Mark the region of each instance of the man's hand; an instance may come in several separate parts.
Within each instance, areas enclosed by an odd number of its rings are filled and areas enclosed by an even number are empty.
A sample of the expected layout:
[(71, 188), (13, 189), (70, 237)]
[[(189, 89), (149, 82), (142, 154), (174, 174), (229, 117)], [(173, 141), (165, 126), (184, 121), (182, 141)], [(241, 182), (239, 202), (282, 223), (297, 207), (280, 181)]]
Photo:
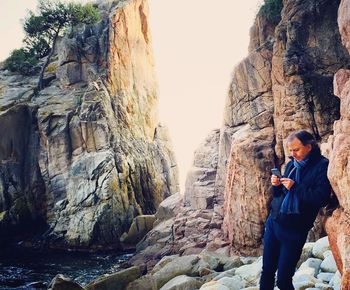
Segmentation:
[(285, 187), (288, 190), (290, 190), (294, 184), (295, 183), (292, 179), (288, 178), (281, 178), (280, 181)]
[(277, 177), (279, 176), (273, 175), (271, 177), (271, 184), (274, 186), (278, 186), (282, 184), (279, 178)]

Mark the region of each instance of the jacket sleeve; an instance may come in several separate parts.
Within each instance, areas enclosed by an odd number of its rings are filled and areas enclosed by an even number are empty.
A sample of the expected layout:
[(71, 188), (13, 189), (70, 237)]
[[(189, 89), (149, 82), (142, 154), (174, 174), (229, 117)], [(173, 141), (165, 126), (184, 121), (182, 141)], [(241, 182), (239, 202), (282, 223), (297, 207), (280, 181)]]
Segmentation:
[(278, 185), (280, 186), (272, 186), (272, 189), (273, 197), (277, 197), (281, 196), (283, 188), (283, 185)]
[(296, 192), (296, 194), (302, 202), (311, 206), (319, 208), (326, 206), (330, 200), (331, 190), (331, 186), (327, 176), (328, 160), (324, 160), (317, 165), (315, 182), (311, 186), (306, 186), (302, 183), (294, 185), (291, 190)]

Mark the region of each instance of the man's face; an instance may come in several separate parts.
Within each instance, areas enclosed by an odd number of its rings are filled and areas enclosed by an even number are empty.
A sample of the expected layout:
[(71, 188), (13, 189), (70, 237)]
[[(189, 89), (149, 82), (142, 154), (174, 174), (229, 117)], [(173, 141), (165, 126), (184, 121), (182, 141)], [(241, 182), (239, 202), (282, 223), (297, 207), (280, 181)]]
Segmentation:
[(291, 156), (295, 158), (296, 160), (301, 161), (299, 160), (304, 160), (307, 155), (312, 149), (311, 143), (305, 146), (304, 146), (300, 140), (296, 138), (294, 138), (291, 142), (287, 144), (289, 152), (290, 152)]

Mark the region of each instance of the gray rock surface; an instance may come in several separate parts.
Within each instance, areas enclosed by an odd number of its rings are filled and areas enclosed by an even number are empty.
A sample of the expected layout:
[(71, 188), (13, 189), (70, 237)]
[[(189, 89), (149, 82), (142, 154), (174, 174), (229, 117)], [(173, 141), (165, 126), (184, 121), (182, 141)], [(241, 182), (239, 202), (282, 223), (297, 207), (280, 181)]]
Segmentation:
[(184, 275), (180, 275), (172, 279), (159, 289), (160, 290), (180, 290), (195, 289), (199, 289), (203, 283), (198, 279)]
[(224, 277), (216, 281), (219, 283), (226, 286), (231, 290), (238, 290), (243, 288), (246, 286), (247, 282), (239, 276), (235, 275), (237, 276), (229, 277)]
[[(204, 249), (199, 254), (179, 256), (179, 255), (164, 256), (153, 268), (148, 274), (130, 283), (127, 289), (143, 290), (166, 289), (181, 289), (185, 290), (202, 289), (211, 290), (221, 289), (238, 290), (242, 289), (253, 290), (259, 289), (259, 283), (262, 267), (262, 257), (244, 257), (234, 256), (230, 257)], [(308, 289), (320, 289), (329, 290), (340, 289), (341, 276), (339, 272), (333, 273), (322, 272), (321, 264), (328, 258), (333, 256), (326, 251), (323, 260), (314, 257), (311, 250), (311, 257), (302, 263), (293, 276), (293, 284), (295, 289), (303, 290)], [(304, 245), (305, 251), (309, 251), (314, 244), (322, 245), (325, 239)], [(224, 265), (236, 265), (229, 270), (224, 270)], [(277, 286), (274, 290), (279, 290)], [(198, 286), (193, 286), (193, 283)]]
[(119, 248), (119, 237), (129, 229), (135, 216), (154, 214), (161, 201), (179, 190), (176, 163), (167, 129), (159, 123), (157, 110), (158, 96), (148, 19), (148, 7), (146, 1), (136, 0), (100, 6), (105, 17), (97, 25), (82, 27), (74, 36), (61, 38), (52, 65), (56, 77), (38, 95), (34, 94), (36, 76), (28, 78), (0, 71), (0, 132), (3, 137), (0, 142), (0, 210), (2, 217), (0, 221), (0, 236), (11, 232), (35, 235), (33, 228), (45, 233), (44, 239), (51, 247), (94, 249)]
[(320, 239), (315, 243), (313, 248), (312, 251), (313, 256), (318, 258), (320, 259), (324, 259), (324, 253), (330, 249), (329, 246), (329, 241), (327, 236)]
[(174, 259), (172, 263), (167, 263), (163, 267), (153, 274), (157, 284), (157, 287), (160, 288), (164, 285), (169, 281), (177, 276), (183, 275), (194, 276), (196, 272), (198, 275), (198, 270), (195, 266), (199, 260), (199, 257), (196, 255), (190, 255), (188, 256), (178, 257)]
[(167, 220), (176, 216), (177, 212), (182, 204), (183, 199), (181, 194), (178, 192), (170, 196), (165, 199), (160, 203), (156, 213), (156, 217), (157, 219), (156, 224), (163, 220)]
[(341, 284), (341, 279), (342, 279), (341, 275), (339, 271), (337, 271), (329, 283), (330, 286), (333, 287), (334, 290), (340, 290)]
[(121, 290), (125, 290), (128, 284), (133, 281), (137, 279), (141, 276), (142, 272), (140, 268), (138, 267), (132, 267), (127, 269), (119, 271), (119, 272), (108, 275), (105, 275), (98, 278), (92, 281), (83, 288), (86, 290), (103, 290), (108, 289)]
[(155, 279), (154, 279), (152, 275), (145, 275), (133, 281), (128, 284), (126, 290), (158, 290)]
[(323, 281), (324, 282), (329, 283), (332, 279), (334, 277), (335, 273), (331, 273), (321, 272), (323, 273), (319, 273), (317, 276), (317, 278)]
[(244, 265), (236, 269), (235, 274), (239, 276), (245, 280), (247, 284), (246, 286), (253, 285), (257, 285), (260, 279), (261, 272), (262, 268), (262, 258), (259, 258), (256, 262), (252, 263), (253, 264)]
[(202, 290), (230, 290), (230, 288), (222, 284), (221, 284), (217, 281), (211, 281), (206, 283), (199, 289)]
[(194, 160), (192, 166), (187, 174), (185, 187), (184, 202), (194, 209), (202, 209), (213, 208), (214, 204), (215, 190), (215, 182), (217, 170), (218, 156), (218, 147), (220, 134), (219, 130), (214, 130), (199, 147), (194, 154)]
[(320, 269), (320, 266), (322, 262), (322, 260), (317, 258), (310, 258), (303, 263), (302, 263), (299, 269), (300, 272), (301, 270), (305, 273), (307, 273), (315, 277), (317, 277), (316, 276)]
[(307, 259), (311, 258), (312, 254), (312, 250), (314, 246), (314, 242), (305, 243), (305, 245), (303, 247), (302, 253), (300, 258), (297, 264), (298, 269), (299, 268), (301, 264), (305, 262)]
[(77, 283), (73, 281), (73, 280), (69, 278), (64, 276), (64, 275), (59, 274), (54, 277), (54, 278), (50, 283), (48, 287), (49, 290), (84, 290), (84, 288)]
[(153, 225), (155, 221), (156, 220), (155, 215), (140, 215), (135, 218), (134, 219), (127, 233), (126, 231), (121, 237), (120, 240), (123, 244), (132, 245), (136, 245), (153, 227)]
[(332, 254), (331, 254), (326, 257), (325, 258), (322, 262), (320, 266), (322, 271), (325, 272), (335, 273), (338, 270), (333, 256)]

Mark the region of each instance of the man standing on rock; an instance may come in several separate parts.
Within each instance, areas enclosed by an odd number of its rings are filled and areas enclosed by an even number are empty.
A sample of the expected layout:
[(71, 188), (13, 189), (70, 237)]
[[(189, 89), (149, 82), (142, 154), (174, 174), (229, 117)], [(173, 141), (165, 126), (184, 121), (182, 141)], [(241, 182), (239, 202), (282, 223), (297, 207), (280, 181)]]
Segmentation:
[(287, 139), (287, 146), (291, 154), (291, 158), (286, 167), (284, 175), (281, 178), (275, 175), (271, 175), (271, 182), (273, 189), (273, 198), (270, 208), (270, 214), (266, 221), (264, 237), (264, 248), (262, 273), (260, 281), (260, 290), (273, 290), (275, 281), (275, 271), (277, 270), (277, 285), (280, 290), (293, 290), (292, 278), (306, 240), (308, 232), (313, 226), (314, 222), (321, 207), (326, 206), (329, 201), (331, 192), (331, 187), (327, 175), (328, 161), (325, 157), (321, 155), (320, 149), (314, 138), (309, 132), (303, 130), (291, 134)]

